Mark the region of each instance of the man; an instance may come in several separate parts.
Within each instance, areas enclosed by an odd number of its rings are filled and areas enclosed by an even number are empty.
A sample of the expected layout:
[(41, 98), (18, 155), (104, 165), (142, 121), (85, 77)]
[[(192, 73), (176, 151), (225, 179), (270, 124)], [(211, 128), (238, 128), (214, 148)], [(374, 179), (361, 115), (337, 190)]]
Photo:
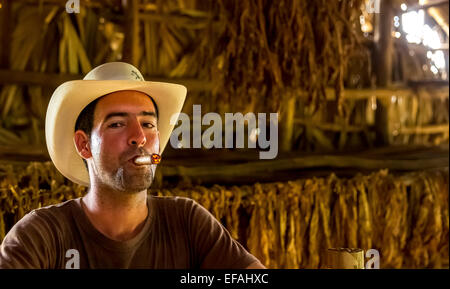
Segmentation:
[(50, 156), (57, 169), (70, 180), (88, 187), (88, 192), (84, 197), (32, 211), (20, 220), (8, 233), (0, 248), (0, 268), (156, 268), (160, 269), (207, 268), (237, 269), (246, 268), (265, 268), (256, 258), (245, 250), (209, 212), (191, 199), (178, 197), (154, 197), (147, 194), (155, 174), (156, 164), (146, 161), (149, 156), (162, 154), (173, 128), (169, 120), (172, 115), (181, 111), (186, 94), (186, 88), (180, 85), (145, 81), (139, 71), (130, 64), (114, 62), (104, 64), (90, 71), (83, 80), (65, 82), (56, 89), (49, 103), (46, 119), (46, 140)]

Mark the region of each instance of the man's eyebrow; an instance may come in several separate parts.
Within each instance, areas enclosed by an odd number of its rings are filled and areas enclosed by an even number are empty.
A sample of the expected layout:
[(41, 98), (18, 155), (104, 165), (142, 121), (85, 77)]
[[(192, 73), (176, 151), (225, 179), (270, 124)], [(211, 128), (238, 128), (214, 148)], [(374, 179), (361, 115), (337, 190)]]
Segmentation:
[(113, 117), (117, 117), (117, 116), (121, 117), (125, 117), (129, 115), (128, 113), (122, 112), (114, 112), (107, 114), (108, 115), (104, 118), (104, 122), (105, 122), (109, 119)]
[(152, 116), (156, 118), (157, 117), (155, 112), (153, 111), (143, 111), (137, 115), (142, 116)]
[[(104, 118), (104, 122), (105, 122), (109, 119), (113, 117), (125, 117), (129, 116), (129, 113), (123, 112), (114, 112), (107, 114), (108, 115)], [(152, 111), (143, 111), (138, 114), (140, 116), (152, 116), (156, 118), (156, 113)]]

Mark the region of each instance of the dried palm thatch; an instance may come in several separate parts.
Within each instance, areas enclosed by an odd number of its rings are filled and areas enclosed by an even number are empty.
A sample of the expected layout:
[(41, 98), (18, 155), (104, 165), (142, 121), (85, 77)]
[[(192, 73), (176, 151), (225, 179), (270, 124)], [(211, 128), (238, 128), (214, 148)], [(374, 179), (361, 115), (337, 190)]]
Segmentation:
[[(286, 116), (278, 105), (287, 97), (297, 97), (292, 140), (293, 148), (303, 150), (331, 150), (374, 145), (374, 128), (374, 105), (378, 100), (376, 93), (363, 99), (342, 98), (343, 87), (364, 87), (371, 75), (362, 70), (370, 70), (369, 50), (360, 41), (360, 6), (364, 1), (285, 1), (223, 1), (216, 5), (204, 0), (173, 0), (169, 1), (141, 1), (140, 29), (142, 42), (138, 66), (145, 75), (205, 79), (205, 84), (212, 83), (213, 91), (190, 92), (183, 112), (190, 114), (193, 103), (201, 103), (203, 111), (229, 112), (234, 111), (281, 111), (280, 123), (287, 127)], [(114, 7), (104, 2), (100, 8), (92, 2), (81, 5), (80, 14), (66, 14), (63, 1), (35, 7), (18, 2), (13, 3), (13, 17), (17, 22), (12, 37), (10, 69), (43, 72), (84, 74), (92, 67), (104, 62), (120, 60), (123, 55), (124, 28)], [(46, 108), (52, 89), (31, 85), (27, 86), (5, 85), (0, 90), (0, 145), (14, 146), (18, 144), (44, 145), (44, 121)], [(425, 125), (448, 126), (448, 104), (448, 89), (446, 99), (433, 99), (435, 92), (431, 91), (418, 91), (416, 96), (398, 97), (396, 102), (386, 99), (385, 105), (390, 112), (388, 127), (391, 143), (407, 143), (438, 144), (448, 142), (448, 133), (416, 133), (411, 129), (417, 126), (420, 131)], [(333, 86), (333, 100), (325, 101), (325, 87)]]
[[(124, 27), (116, 10), (116, 6), (103, 3), (100, 8), (96, 3), (86, 3), (80, 6), (80, 13), (68, 14), (65, 10), (65, 1), (53, 2), (35, 6), (20, 2), (13, 2), (11, 19), (16, 21), (11, 37), (10, 69), (14, 71), (26, 71), (80, 75), (86, 74), (92, 67), (108, 61), (120, 61), (123, 56)], [(148, 75), (178, 77), (201, 76), (199, 72), (201, 66), (197, 62), (190, 47), (194, 39), (199, 39), (198, 30), (204, 29), (205, 25), (198, 27), (182, 27), (165, 22), (142, 22), (142, 46), (140, 67), (143, 73)], [(43, 129), (47, 104), (54, 88), (31, 85), (22, 86), (16, 85), (3, 85), (0, 89), (0, 145), (9, 145), (26, 144), (41, 145), (45, 143)], [(175, 6), (182, 9), (183, 14), (196, 18), (204, 18), (205, 14), (191, 8), (197, 1), (171, 1), (154, 5), (156, 10), (172, 11)]]
[[(97, 31), (95, 16), (88, 10), (83, 9), (81, 14), (76, 14), (73, 19), (60, 6), (45, 6), (38, 8), (15, 2), (13, 6), (13, 18), (18, 20), (12, 35), (10, 61), (10, 69), (14, 71), (54, 72), (78, 74), (88, 72), (92, 66), (85, 48), (93, 46), (92, 42), (98, 41), (92, 33), (86, 32), (86, 27), (90, 31)], [(1, 88), (0, 95), (0, 102), (2, 106), (0, 112), (0, 144), (8, 145), (27, 144), (39, 145), (44, 143), (43, 127), (46, 109), (51, 93), (48, 88), (32, 85), (28, 86), (6, 85)]]
[[(12, 70), (25, 70), (28, 64), (33, 66), (38, 70), (42, 67), (35, 60), (32, 64), (30, 59), (33, 59), (33, 52), (35, 58), (43, 52), (43, 48), (35, 49), (42, 40), (42, 32), (46, 27), (42, 25), (40, 15), (32, 12), (31, 10), (24, 10), (18, 21), (23, 24), (17, 26), (12, 34), (11, 53), (11, 60), (10, 65)], [(22, 88), (16, 85), (5, 85), (0, 92), (0, 103), (2, 103), (0, 122), (2, 139), (0, 137), (0, 143), (16, 144), (20, 144), (27, 135), (27, 134), (18, 135), (8, 129), (17, 126), (22, 126), (29, 125), (30, 119), (28, 115), (27, 107), (22, 104), (25, 102), (23, 94)], [(31, 120), (35, 129), (35, 136), (37, 133), (36, 126), (38, 115), (34, 114)], [(38, 95), (39, 93), (35, 88), (31, 88), (29, 93)], [(39, 96), (36, 99), (38, 106), (41, 99)]]
[[(190, 197), (208, 209), (234, 236), (269, 268), (325, 268), (326, 250), (331, 247), (357, 247), (366, 250), (373, 248), (380, 251), (381, 268), (435, 268), (448, 267), (449, 240), (448, 173), (447, 169), (416, 172), (396, 176), (385, 170), (367, 175), (358, 175), (352, 178), (339, 178), (332, 174), (326, 178), (314, 178), (285, 182), (226, 187), (215, 185), (209, 188), (201, 186), (151, 190), (150, 194), (168, 196), (174, 195)], [(84, 195), (86, 189), (64, 179), (50, 163), (30, 163), (24, 170), (10, 166), (0, 166), (0, 241), (11, 226), (30, 210)]]

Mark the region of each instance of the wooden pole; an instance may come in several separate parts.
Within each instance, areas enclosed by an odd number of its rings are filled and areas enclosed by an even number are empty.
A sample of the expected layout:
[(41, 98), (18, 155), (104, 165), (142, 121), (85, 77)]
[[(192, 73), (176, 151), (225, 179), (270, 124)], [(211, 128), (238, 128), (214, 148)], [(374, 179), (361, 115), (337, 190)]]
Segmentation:
[(380, 87), (385, 87), (391, 85), (392, 66), (393, 44), (392, 29), (393, 23), (394, 11), (392, 5), (392, 0), (380, 0), (380, 12), (378, 16), (379, 22), (376, 26), (375, 39), (376, 43), (377, 55), (377, 66), (376, 68), (377, 84)]
[(1, 41), (0, 50), (0, 68), (9, 68), (9, 58), (11, 38), (11, 33), (12, 29), (11, 22), (12, 21), (11, 16), (11, 4), (12, 4), (10, 0), (2, 0), (0, 3), (1, 6), (0, 11), (0, 37)]
[(139, 5), (138, 0), (127, 0), (125, 9), (125, 35), (124, 44), (123, 61), (127, 62), (137, 67), (139, 63)]
[[(392, 70), (393, 38), (391, 34), (392, 30), (394, 11), (392, 5), (392, 0), (380, 0), (380, 13), (376, 15), (375, 32), (374, 39), (376, 43), (376, 83), (378, 87), (385, 87), (390, 86), (391, 82)], [(389, 145), (390, 134), (387, 103), (379, 100), (377, 102), (377, 109), (375, 114), (376, 134), (377, 135), (376, 142), (379, 145)]]
[(285, 102), (284, 113), (282, 117), (282, 121), (283, 125), (280, 129), (281, 129), (281, 134), (282, 138), (281, 149), (283, 151), (290, 151), (292, 147), (292, 142), (294, 126), (295, 113), (295, 109), (296, 101), (294, 93), (288, 93), (287, 98)]

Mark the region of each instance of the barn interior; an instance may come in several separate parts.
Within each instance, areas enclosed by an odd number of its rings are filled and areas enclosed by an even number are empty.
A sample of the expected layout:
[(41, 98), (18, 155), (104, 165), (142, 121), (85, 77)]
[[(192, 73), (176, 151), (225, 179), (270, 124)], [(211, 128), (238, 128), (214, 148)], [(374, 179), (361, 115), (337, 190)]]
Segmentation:
[[(182, 196), (192, 198), (211, 212), (236, 239), (269, 269), (328, 268), (327, 253), (329, 248), (359, 248), (366, 252), (374, 248), (379, 254), (379, 268), (448, 268), (449, 252), (449, 49), (449, 3), (441, 0), (278, 0), (219, 0), (215, 1), (199, 0), (0, 0), (0, 243), (15, 223), (32, 210), (83, 196), (87, 188), (67, 180), (53, 165), (46, 147), (45, 120), (48, 104), (54, 90), (64, 82), (83, 78), (92, 68), (107, 62), (124, 61), (140, 69), (146, 80), (176, 83), (186, 86), (188, 92), (182, 111), (188, 116), (187, 131), (165, 149), (148, 194), (162, 196)], [(216, 123), (218, 134), (207, 134), (210, 125), (199, 122), (207, 113), (216, 113), (222, 121)], [(235, 117), (230, 134), (226, 135), (227, 114)], [(256, 116), (258, 126), (252, 125), (241, 116)], [(202, 131), (202, 140), (195, 139), (194, 129)], [(261, 152), (267, 152), (269, 157), (261, 159)]]

